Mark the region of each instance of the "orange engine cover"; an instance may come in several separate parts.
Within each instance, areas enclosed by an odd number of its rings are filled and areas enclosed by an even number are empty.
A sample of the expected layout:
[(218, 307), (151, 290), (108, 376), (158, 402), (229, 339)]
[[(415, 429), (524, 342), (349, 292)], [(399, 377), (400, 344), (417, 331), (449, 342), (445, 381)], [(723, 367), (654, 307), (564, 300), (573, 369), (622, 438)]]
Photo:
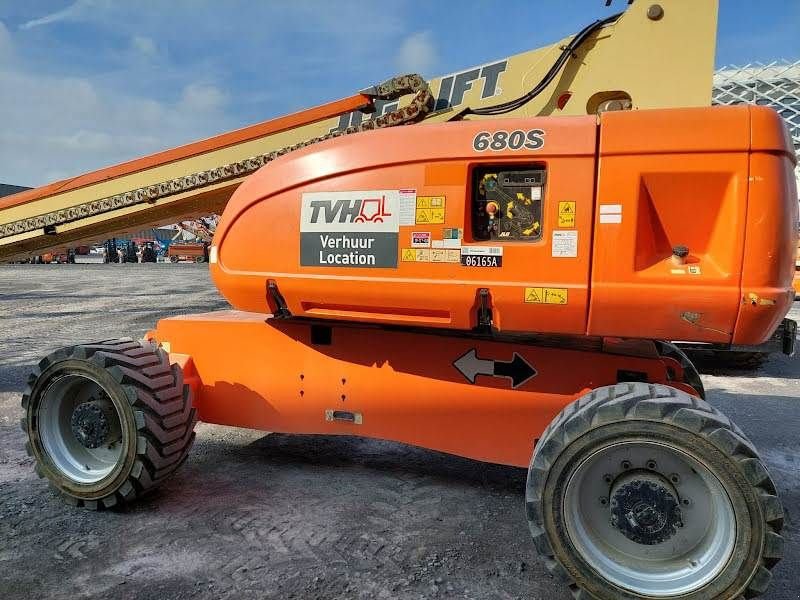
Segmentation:
[(753, 344), (767, 339), (791, 305), (797, 213), (792, 145), (776, 113), (760, 107), (717, 107), (606, 113), (600, 116), (511, 119), (400, 127), (338, 138), (289, 154), (264, 167), (240, 186), (223, 213), (210, 254), (212, 276), (222, 293), (236, 309), (267, 314), (283, 306), (294, 316), (469, 330), (490, 316), (492, 328), (507, 332), (613, 336)]

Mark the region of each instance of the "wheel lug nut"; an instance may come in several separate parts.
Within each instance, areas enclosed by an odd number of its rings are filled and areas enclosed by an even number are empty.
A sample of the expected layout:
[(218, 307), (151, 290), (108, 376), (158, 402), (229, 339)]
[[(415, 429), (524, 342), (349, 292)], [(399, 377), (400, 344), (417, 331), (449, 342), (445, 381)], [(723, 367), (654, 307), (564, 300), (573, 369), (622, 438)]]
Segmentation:
[(685, 506), (689, 506), (691, 504), (691, 500), (687, 498), (685, 498), (682, 500), (682, 504)]
[(652, 460), (648, 460), (646, 464), (647, 469), (652, 470), (656, 470), (657, 466), (657, 465), (656, 461)]
[(673, 484), (677, 484), (676, 485), (680, 483), (680, 477), (678, 474), (674, 473), (670, 475), (670, 480)]
[(628, 470), (631, 468), (631, 464), (630, 461), (626, 460), (623, 460), (621, 463), (621, 468), (624, 470)]
[(613, 477), (609, 474), (605, 474), (603, 478), (605, 482), (609, 484), (612, 483), (613, 479)]
[(600, 497), (599, 501), (601, 505), (605, 506), (606, 505), (608, 504), (608, 499), (605, 497)]

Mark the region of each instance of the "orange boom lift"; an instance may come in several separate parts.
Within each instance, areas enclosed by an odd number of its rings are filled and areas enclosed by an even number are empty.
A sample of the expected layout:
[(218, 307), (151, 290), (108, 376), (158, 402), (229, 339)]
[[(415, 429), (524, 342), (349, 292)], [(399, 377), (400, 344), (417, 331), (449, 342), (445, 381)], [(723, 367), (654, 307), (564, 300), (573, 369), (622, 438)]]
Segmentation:
[[(71, 502), (97, 509), (132, 500), (167, 478), (187, 456), (196, 420), (268, 431), (354, 435), (400, 441), (481, 460), (529, 468), (525, 507), (534, 543), (553, 573), (584, 598), (750, 598), (764, 591), (782, 552), (782, 510), (771, 477), (743, 432), (704, 400), (704, 389), (695, 368), (669, 339), (752, 346), (768, 340), (791, 306), (797, 215), (793, 149), (778, 114), (759, 106), (603, 112), (584, 116), (463, 120), (469, 111), (438, 125), (382, 128), (325, 140), (274, 158), (240, 185), (226, 207), (209, 252), (211, 275), (234, 310), (163, 319), (143, 342), (124, 339), (72, 346), (42, 359), (23, 398), (25, 431), (38, 468)], [(412, 120), (432, 109), (425, 85), (415, 85), (415, 100), (395, 118)], [(502, 106), (472, 111), (483, 116), (502, 115)]]

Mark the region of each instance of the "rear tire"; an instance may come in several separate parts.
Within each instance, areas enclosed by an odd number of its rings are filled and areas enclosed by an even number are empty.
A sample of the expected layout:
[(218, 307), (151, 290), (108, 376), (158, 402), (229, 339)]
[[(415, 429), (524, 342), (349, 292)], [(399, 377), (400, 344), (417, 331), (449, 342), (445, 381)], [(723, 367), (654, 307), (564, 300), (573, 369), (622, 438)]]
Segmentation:
[(685, 350), (686, 353), (697, 367), (702, 371), (713, 371), (719, 369), (730, 369), (748, 371), (753, 371), (758, 369), (764, 365), (770, 357), (770, 353), (764, 352), (726, 351), (700, 350)]
[(25, 413), (21, 425), (28, 437), (25, 450), (35, 459), (36, 472), (49, 480), (51, 484), (69, 503), (94, 509), (111, 507), (131, 501), (150, 491), (167, 479), (185, 460), (193, 442), (196, 412), (192, 405), (191, 387), (183, 384), (182, 371), (178, 365), (170, 365), (167, 353), (154, 343), (118, 339), (60, 349), (44, 358), (28, 379), (29, 386), (21, 398)]
[(526, 510), (535, 544), (551, 574), (571, 588), (576, 599), (615, 599), (668, 598), (691, 600), (752, 598), (764, 593), (771, 579), (771, 570), (783, 555), (783, 511), (774, 484), (752, 444), (729, 419), (700, 399), (668, 386), (629, 382), (597, 389), (567, 406), (546, 429), (534, 451), (526, 487)]

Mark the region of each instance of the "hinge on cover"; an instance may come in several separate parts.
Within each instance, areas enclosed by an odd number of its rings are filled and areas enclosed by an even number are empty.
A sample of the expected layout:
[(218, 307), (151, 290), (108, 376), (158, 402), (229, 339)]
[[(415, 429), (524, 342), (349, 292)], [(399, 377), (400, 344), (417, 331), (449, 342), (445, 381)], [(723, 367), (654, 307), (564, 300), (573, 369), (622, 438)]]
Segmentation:
[(284, 298), (279, 290), (276, 282), (271, 279), (267, 281), (266, 289), (267, 293), (267, 302), (273, 315), (273, 318), (284, 319), (292, 317), (292, 315), (288, 308)]

